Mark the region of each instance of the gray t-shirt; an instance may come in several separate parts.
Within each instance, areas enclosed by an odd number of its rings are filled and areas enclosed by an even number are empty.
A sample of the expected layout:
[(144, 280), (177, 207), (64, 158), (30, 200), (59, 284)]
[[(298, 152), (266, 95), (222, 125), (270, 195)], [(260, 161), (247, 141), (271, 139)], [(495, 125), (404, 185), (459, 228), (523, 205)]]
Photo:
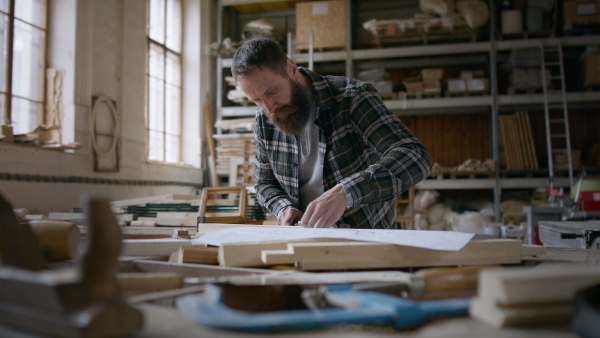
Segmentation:
[(311, 106), (309, 122), (303, 131), (297, 137), (300, 151), (299, 172), (299, 189), (300, 209), (304, 213), (309, 203), (324, 193), (323, 178), (323, 168), (324, 154), (318, 151), (319, 143), (319, 129), (314, 122), (316, 115), (316, 100), (314, 100)]

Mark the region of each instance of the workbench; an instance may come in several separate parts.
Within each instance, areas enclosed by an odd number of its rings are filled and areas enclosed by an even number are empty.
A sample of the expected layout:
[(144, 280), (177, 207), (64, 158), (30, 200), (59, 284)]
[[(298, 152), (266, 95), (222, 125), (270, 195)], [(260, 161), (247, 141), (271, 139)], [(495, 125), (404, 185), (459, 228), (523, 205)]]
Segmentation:
[[(153, 304), (141, 304), (135, 306), (144, 314), (144, 328), (133, 336), (138, 337), (224, 337), (315, 337), (315, 335), (322, 337), (376, 337), (396, 335), (410, 337), (508, 337), (578, 337), (575, 333), (571, 331), (568, 325), (563, 325), (554, 327), (512, 328), (495, 329), (470, 317), (437, 319), (413, 330), (397, 331), (384, 327), (365, 327), (348, 325), (331, 329), (300, 332), (288, 332), (272, 334), (245, 334), (212, 329), (197, 324), (173, 307)], [(586, 260), (587, 250), (583, 249), (549, 248), (544, 256), (528, 259), (523, 262), (524, 265), (531, 265), (561, 263), (584, 264)], [(32, 333), (24, 332), (8, 327), (0, 327), (0, 336), (37, 337), (41, 336)], [(248, 269), (249, 273), (257, 269)], [(214, 269), (221, 269), (215, 265)], [(188, 263), (186, 268), (190, 268)]]

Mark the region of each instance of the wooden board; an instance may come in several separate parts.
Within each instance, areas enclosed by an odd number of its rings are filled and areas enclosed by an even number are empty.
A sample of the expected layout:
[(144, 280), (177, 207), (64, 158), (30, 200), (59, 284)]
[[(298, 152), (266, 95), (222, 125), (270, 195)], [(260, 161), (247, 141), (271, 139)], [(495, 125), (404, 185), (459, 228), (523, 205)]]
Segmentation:
[(355, 242), (344, 240), (321, 239), (292, 242), (278, 242), (222, 245), (219, 249), (219, 261), (222, 266), (266, 266), (282, 264), (294, 264), (303, 270), (332, 270), (392, 268), (413, 267), (471, 265), (504, 264), (513, 264), (520, 263), (522, 242), (515, 240), (498, 240), (472, 241), (459, 251), (441, 251), (389, 244), (366, 242)]
[(175, 252), (170, 256), (169, 261), (175, 263), (205, 264), (212, 265), (218, 265), (218, 248), (214, 247), (194, 246), (181, 246), (179, 250)]
[(288, 243), (315, 242), (331, 242), (338, 241), (349, 242), (345, 239), (307, 239), (288, 242), (281, 241), (252, 243), (240, 243), (224, 244), (219, 247), (219, 262), (221, 266), (234, 267), (263, 267), (268, 265), (263, 262), (261, 256), (263, 250), (286, 250)]
[(470, 309), (471, 316), (495, 327), (548, 324), (569, 321), (573, 311), (573, 301), (576, 290), (598, 284), (600, 280), (600, 267), (583, 265), (551, 264), (541, 265), (533, 269), (523, 267), (485, 270), (480, 273), (478, 294)]
[(165, 195), (145, 197), (132, 199), (113, 201), (110, 202), (111, 207), (123, 207), (135, 205), (144, 205), (148, 203), (172, 202), (176, 200), (185, 201), (191, 201), (197, 198), (193, 195), (177, 194), (168, 194), (170, 195)]

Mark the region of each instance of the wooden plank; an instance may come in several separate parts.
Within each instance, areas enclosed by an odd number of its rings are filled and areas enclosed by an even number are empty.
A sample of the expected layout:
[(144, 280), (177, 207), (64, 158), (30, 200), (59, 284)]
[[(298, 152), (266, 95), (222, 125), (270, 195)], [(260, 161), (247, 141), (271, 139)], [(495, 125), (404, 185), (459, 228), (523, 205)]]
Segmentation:
[(539, 245), (523, 245), (522, 254), (522, 256), (541, 256), (547, 253), (547, 247)]
[(486, 299), (491, 299), (497, 304), (504, 306), (528, 305), (529, 304), (572, 301), (574, 294), (576, 290), (596, 284), (600, 282), (600, 266), (551, 264), (533, 269), (527, 268), (518, 268), (485, 270), (481, 272), (479, 286), (479, 297)]
[(480, 273), (478, 296), (473, 302), (470, 310), (471, 316), (495, 327), (548, 324), (568, 321), (573, 313), (573, 298), (577, 290), (595, 285), (600, 282), (600, 266), (556, 264), (540, 265), (532, 269), (523, 267), (485, 270)]
[(522, 307), (499, 307), (484, 300), (478, 297), (474, 297), (471, 304), (470, 311), (471, 317), (479, 320), (495, 328), (500, 328), (508, 326), (527, 326), (552, 325), (566, 321), (574, 313), (574, 307), (572, 302), (557, 304), (546, 304), (534, 306)]
[(188, 202), (197, 198), (193, 195), (177, 194), (169, 194), (167, 195), (153, 196), (138, 198), (124, 200), (112, 201), (110, 203), (111, 207), (123, 207), (135, 205), (144, 205), (148, 203), (158, 203), (178, 201), (184, 201)]
[(205, 264), (212, 265), (218, 265), (218, 247), (192, 246), (181, 246), (178, 251), (171, 255), (169, 261), (175, 263)]
[(511, 115), (507, 115), (508, 124), (509, 124), (508, 132), (509, 132), (512, 144), (512, 151), (514, 155), (516, 164), (516, 170), (524, 170), (523, 158), (521, 152), (521, 150), (518, 139), (516, 122), (513, 114), (509, 114)]
[(533, 164), (532, 155), (529, 148), (527, 137), (526, 125), (523, 116), (523, 112), (519, 111), (516, 114), (517, 120), (519, 125), (520, 139), (525, 159), (526, 169), (533, 169)]
[(521, 120), (520, 116), (520, 112), (516, 112), (513, 116), (514, 121), (517, 135), (518, 145), (522, 159), (523, 163), (523, 169), (530, 169), (529, 156), (527, 152), (527, 148), (525, 143), (523, 126)]
[(453, 252), (433, 250), (389, 244), (366, 242), (354, 242), (343, 239), (335, 240), (331, 239), (309, 240), (289, 242), (266, 242), (246, 244), (230, 244), (222, 245), (219, 250), (219, 256), (220, 264), (224, 266), (251, 266), (255, 267), (279, 264), (297, 264), (302, 270), (321, 270), (354, 269), (441, 266), (468, 265), (505, 264), (521, 263), (521, 242), (516, 240), (501, 240), (471, 241), (462, 250)]
[(514, 170), (516, 167), (512, 142), (508, 130), (509, 127), (508, 122), (506, 119), (506, 115), (501, 115), (497, 118), (500, 120), (500, 130), (502, 133), (502, 138), (504, 141), (504, 155), (506, 158), (506, 170)]
[(395, 245), (375, 243), (353, 244), (344, 243), (340, 245), (334, 243), (322, 246), (314, 245), (294, 245), (294, 253), (300, 256), (297, 264), (300, 269), (307, 270), (365, 269), (384, 268), (425, 267), (469, 265), (508, 264), (515, 264), (520, 263), (522, 242), (515, 240), (488, 240), (484, 241), (470, 241), (462, 250), (449, 252)]
[(168, 256), (179, 249), (182, 245), (191, 246), (191, 240), (166, 238), (164, 239), (126, 239), (122, 241), (121, 256)]
[(528, 146), (532, 155), (533, 163), (533, 169), (537, 169), (539, 168), (535, 146), (533, 135), (532, 131), (528, 112), (523, 112), (524, 122), (526, 127), (526, 131), (528, 142)]
[(252, 243), (240, 243), (224, 244), (219, 247), (219, 262), (221, 266), (234, 267), (254, 267), (269, 266), (263, 262), (261, 256), (263, 250), (286, 250), (288, 243), (313, 242), (331, 242), (340, 241), (349, 242), (345, 239), (305, 239), (307, 240), (287, 241), (264, 242)]

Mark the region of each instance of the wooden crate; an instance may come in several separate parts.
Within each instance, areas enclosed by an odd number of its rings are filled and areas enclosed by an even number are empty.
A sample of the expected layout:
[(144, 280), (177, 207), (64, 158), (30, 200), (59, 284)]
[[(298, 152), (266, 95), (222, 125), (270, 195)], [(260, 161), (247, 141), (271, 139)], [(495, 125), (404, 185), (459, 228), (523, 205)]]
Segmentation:
[[(314, 41), (313, 45), (315, 49), (324, 48), (337, 48), (346, 46), (345, 5), (345, 1), (321, 1), (317, 2), (298, 3), (296, 6), (296, 41), (308, 41), (311, 28), (314, 32)], [(300, 44), (295, 47), (300, 50), (309, 48), (308, 44)]]

